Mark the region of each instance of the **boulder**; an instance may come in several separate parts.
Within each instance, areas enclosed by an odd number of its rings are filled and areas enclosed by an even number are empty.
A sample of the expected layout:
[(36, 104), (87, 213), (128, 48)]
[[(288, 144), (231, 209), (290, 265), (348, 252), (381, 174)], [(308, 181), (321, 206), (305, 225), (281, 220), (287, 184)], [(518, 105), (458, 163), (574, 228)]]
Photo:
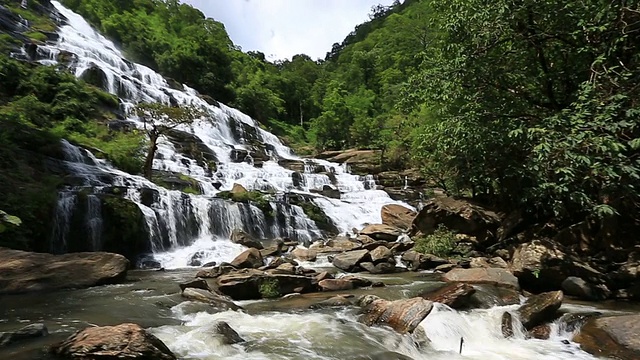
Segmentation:
[(208, 278), (216, 278), (222, 275), (232, 273), (230, 272), (236, 271), (236, 268), (228, 264), (223, 263), (219, 266), (214, 267), (210, 269), (204, 269), (197, 272), (196, 277), (205, 279)]
[(506, 338), (510, 338), (514, 336), (513, 323), (513, 318), (512, 314), (508, 312), (504, 312), (502, 317), (501, 320), (501, 331), (504, 337)]
[(498, 257), (491, 258), (479, 257), (475, 257), (470, 259), (470, 264), (468, 265), (472, 268), (500, 268), (504, 269), (508, 268), (508, 264), (502, 258)]
[(243, 194), (248, 192), (248, 191), (244, 186), (240, 184), (234, 183), (233, 188), (232, 186), (231, 194), (238, 195)]
[(318, 285), (322, 291), (342, 291), (354, 289), (354, 283), (346, 279), (326, 279), (318, 282)]
[(369, 254), (371, 258), (371, 262), (375, 264), (378, 264), (384, 262), (389, 262), (389, 260), (393, 261), (395, 263), (393, 259), (393, 255), (389, 249), (387, 247), (383, 246), (379, 246), (372, 250), (371, 250)]
[(555, 319), (557, 311), (562, 304), (563, 299), (563, 295), (562, 291), (554, 291), (530, 296), (525, 302), (517, 311), (520, 317), (521, 322), (525, 329), (530, 330), (537, 326)]
[(256, 268), (260, 267), (264, 265), (262, 256), (260, 251), (254, 248), (250, 248), (239, 255), (231, 262), (231, 265), (237, 268)]
[(541, 324), (528, 331), (528, 337), (542, 340), (546, 340), (550, 338), (551, 332), (551, 328), (549, 324)]
[(207, 282), (203, 279), (197, 279), (186, 282), (180, 283), (179, 286), (182, 292), (183, 292), (188, 288), (202, 289), (203, 290), (209, 291), (211, 290)]
[(359, 264), (363, 262), (369, 262), (370, 258), (369, 251), (365, 250), (353, 250), (355, 251), (350, 251), (339, 254), (334, 257), (332, 263), (335, 267), (348, 272), (355, 272), (359, 270)]
[(287, 274), (292, 275), (296, 273), (296, 266), (290, 263), (285, 262), (285, 263), (279, 265), (274, 269), (273, 269), (266, 271), (272, 274)]
[(398, 300), (394, 301), (389, 301), (382, 299), (377, 299), (370, 302), (364, 309), (364, 313), (360, 321), (369, 326), (374, 325), (385, 325), (389, 326), (401, 334), (412, 333), (415, 329), (431, 311), (433, 307), (433, 303), (420, 297)]
[(401, 235), (401, 231), (396, 228), (392, 227), (388, 225), (380, 224), (373, 224), (367, 226), (360, 231), (360, 234), (368, 236), (375, 240), (388, 241), (396, 241), (399, 235)]
[(307, 261), (312, 262), (316, 261), (317, 257), (317, 252), (313, 250), (303, 248), (299, 247), (296, 247), (291, 253), (294, 259), (302, 261)]
[(301, 173), (305, 171), (305, 163), (303, 160), (281, 159), (279, 160), (278, 161), (278, 165), (287, 169)]
[(296, 275), (278, 274), (271, 274), (255, 269), (245, 269), (237, 272), (221, 276), (217, 278), (218, 286), (219, 291), (235, 300), (247, 300), (281, 296), (296, 292), (310, 292), (316, 289), (313, 277)]
[(352, 173), (359, 175), (376, 174), (382, 171), (380, 160), (380, 150), (369, 150), (347, 149), (349, 150), (331, 151), (326, 151), (317, 155), (317, 159), (326, 159), (329, 161), (348, 165)]
[(437, 227), (441, 224), (454, 231), (459, 234), (465, 234), (475, 237), (483, 249), (489, 246), (496, 240), (497, 230), (501, 223), (501, 218), (494, 212), (471, 203), (465, 200), (448, 197), (438, 197), (428, 201), (416, 216), (411, 225), (411, 235), (421, 234), (426, 235), (433, 234)]
[(249, 248), (254, 248), (260, 250), (264, 249), (263, 244), (259, 241), (253, 238), (249, 235), (243, 231), (239, 229), (235, 229), (232, 233), (230, 238), (232, 242), (245, 246)]
[(368, 262), (363, 262), (365, 263), (360, 263), (360, 267), (369, 272), (372, 274), (386, 274), (395, 272), (396, 268), (395, 265), (388, 262), (382, 262), (374, 265), (374, 263)]
[(581, 345), (582, 349), (599, 357), (606, 357), (620, 359), (639, 359), (640, 357), (640, 323), (640, 315), (622, 315), (597, 318), (593, 318), (587, 321), (573, 340)]
[(591, 285), (581, 278), (572, 276), (568, 277), (562, 282), (561, 287), (565, 294), (587, 300), (593, 300), (593, 301), (606, 299), (606, 297), (598, 296), (595, 289)]
[(570, 276), (576, 276), (595, 284), (599, 284), (603, 282), (604, 275), (599, 271), (575, 257), (568, 254), (560, 244), (547, 240), (535, 240), (528, 243), (522, 244), (516, 248), (513, 254), (509, 269), (519, 280), (524, 289), (534, 292), (540, 292), (560, 289), (563, 281)]
[(476, 291), (474, 287), (468, 284), (462, 283), (451, 283), (437, 290), (420, 295), (423, 298), (430, 301), (444, 304), (454, 309), (465, 309), (470, 307), (470, 303), (472, 296)]
[(457, 268), (448, 272), (443, 276), (443, 280), (449, 282), (463, 282), (473, 284), (492, 284), (515, 289), (519, 289), (518, 280), (515, 276), (506, 270), (495, 268), (483, 268), (465, 269)]
[(0, 295), (53, 290), (68, 288), (84, 288), (93, 286), (117, 283), (125, 280), (129, 262), (123, 255), (101, 252), (79, 253), (73, 253), (61, 255), (54, 255), (42, 253), (36, 253), (0, 248)]
[(434, 268), (435, 271), (443, 273), (446, 273), (458, 267), (458, 265), (456, 264), (449, 263), (445, 264), (439, 265)]
[(31, 324), (21, 328), (15, 331), (0, 332), (0, 348), (11, 345), (18, 342), (25, 340), (43, 337), (48, 335), (48, 329), (44, 324), (40, 323)]
[(417, 214), (415, 211), (403, 206), (395, 204), (387, 204), (382, 207), (381, 212), (382, 224), (397, 228), (403, 230), (408, 230), (411, 226), (413, 220)]
[(521, 295), (519, 291), (514, 288), (494, 285), (490, 284), (478, 284), (473, 286), (476, 291), (471, 296), (469, 303), (469, 308), (479, 308), (488, 309), (497, 306), (503, 306), (521, 304)]
[(158, 360), (176, 360), (176, 356), (171, 352), (163, 342), (137, 324), (128, 323), (115, 326), (90, 327), (75, 333), (67, 339), (51, 348), (53, 354), (66, 359), (132, 359), (147, 360), (151, 359)]
[(409, 250), (402, 255), (401, 260), (409, 269), (414, 271), (432, 269), (445, 264), (449, 264), (449, 261), (430, 254), (423, 254), (413, 250)]
[(216, 333), (222, 336), (222, 344), (230, 345), (245, 342), (245, 341), (234, 329), (230, 327), (228, 323), (223, 321), (220, 321), (215, 324), (214, 329)]
[(216, 308), (224, 310), (238, 310), (242, 308), (234, 303), (231, 299), (226, 296), (215, 293), (211, 291), (195, 288), (186, 288), (182, 293), (182, 297), (188, 300), (192, 301), (205, 303), (211, 305)]
[(333, 307), (342, 307), (351, 306), (352, 304), (350, 300), (344, 296), (338, 295), (311, 305), (310, 308), (315, 309)]
[(322, 189), (320, 190), (310, 190), (314, 193), (316, 193), (324, 196), (330, 198), (336, 199), (340, 199), (341, 195), (340, 190), (335, 187), (331, 185), (323, 185)]

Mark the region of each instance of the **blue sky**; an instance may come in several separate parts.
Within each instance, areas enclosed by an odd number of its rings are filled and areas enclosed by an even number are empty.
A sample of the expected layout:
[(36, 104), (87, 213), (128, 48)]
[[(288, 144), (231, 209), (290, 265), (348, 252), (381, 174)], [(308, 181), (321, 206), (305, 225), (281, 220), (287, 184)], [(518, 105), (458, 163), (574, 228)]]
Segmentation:
[(294, 55), (302, 53), (309, 55), (312, 59), (324, 58), (326, 53), (330, 50), (333, 43), (340, 42), (359, 24), (367, 20), (372, 6), (379, 4), (390, 5), (393, 0), (182, 0), (201, 10), (205, 15), (223, 23), (234, 43), (242, 47), (243, 51), (257, 50), (263, 52), (271, 60), (290, 58)]

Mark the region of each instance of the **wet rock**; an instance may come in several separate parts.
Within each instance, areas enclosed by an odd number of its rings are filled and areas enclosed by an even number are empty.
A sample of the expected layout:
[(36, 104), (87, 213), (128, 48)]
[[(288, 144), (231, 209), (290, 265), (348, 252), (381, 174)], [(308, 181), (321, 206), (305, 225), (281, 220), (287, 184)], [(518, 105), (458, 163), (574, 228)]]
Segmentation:
[(215, 323), (214, 329), (216, 333), (222, 336), (222, 344), (230, 345), (245, 342), (245, 341), (227, 322), (222, 321)]
[(591, 285), (581, 278), (570, 276), (563, 281), (561, 285), (564, 293), (570, 296), (574, 296), (582, 299), (591, 300), (598, 300), (595, 295)]
[(367, 279), (351, 275), (350, 275), (339, 278), (342, 279), (347, 280), (352, 282), (356, 288), (363, 287), (367, 287), (372, 285), (372, 281), (371, 281)]
[(355, 250), (359, 250), (362, 245), (362, 243), (356, 241), (352, 241), (349, 237), (339, 236), (329, 240), (325, 245), (330, 248), (332, 252), (341, 252)]
[(296, 266), (290, 263), (286, 263), (281, 264), (274, 269), (267, 271), (271, 274), (287, 274), (292, 275), (296, 273)]
[(285, 243), (280, 240), (281, 241), (277, 241), (275, 245), (273, 246), (268, 247), (264, 249), (260, 250), (260, 253), (263, 258), (274, 256), (280, 256), (283, 251), (285, 247)]
[(356, 304), (361, 307), (365, 307), (377, 300), (381, 300), (381, 298), (375, 295), (362, 295), (362, 296), (357, 297)]
[(363, 317), (359, 320), (367, 325), (385, 325), (389, 326), (399, 333), (404, 334), (413, 332), (414, 330), (431, 311), (433, 307), (432, 302), (419, 297), (415, 298), (392, 301), (380, 299), (374, 300), (365, 307)]
[(355, 251), (350, 251), (339, 254), (334, 257), (332, 263), (335, 267), (348, 272), (355, 272), (359, 270), (359, 264), (363, 262), (369, 262), (370, 258), (369, 251), (365, 250), (353, 250)]
[(254, 248), (260, 250), (264, 249), (263, 244), (259, 241), (251, 237), (250, 235), (239, 229), (235, 229), (231, 235), (231, 241), (238, 244), (245, 246), (249, 248)]
[(234, 303), (231, 299), (226, 296), (212, 292), (212, 291), (195, 288), (186, 288), (182, 293), (182, 297), (191, 301), (206, 303), (211, 305), (216, 308), (226, 310), (238, 310), (242, 308)]
[(240, 163), (244, 162), (249, 153), (247, 150), (243, 149), (232, 149), (230, 153), (230, 160), (235, 163)]
[(230, 273), (237, 270), (235, 267), (228, 265), (224, 265), (224, 263), (219, 266), (209, 269), (204, 269), (197, 272), (196, 277), (205, 279), (208, 278), (216, 278), (222, 275)]
[(176, 360), (176, 356), (172, 353), (162, 341), (136, 324), (122, 324), (115, 326), (92, 327), (79, 331), (62, 342), (52, 347), (51, 352), (60, 357), (68, 359), (132, 359), (147, 360), (151, 359), (158, 360)]
[(27, 325), (16, 331), (0, 332), (0, 348), (11, 345), (24, 340), (32, 339), (47, 336), (49, 331), (45, 325), (40, 323)]
[(80, 253), (75, 253), (60, 255), (27, 252), (0, 248), (0, 295), (70, 288), (84, 288), (93, 286), (117, 283), (125, 280), (129, 262), (123, 255), (102, 252)]
[(521, 296), (519, 291), (513, 288), (506, 287), (487, 284), (478, 284), (473, 286), (477, 291), (471, 296), (469, 308), (482, 308), (486, 309), (498, 306), (503, 306), (520, 304), (521, 300)]
[(208, 284), (205, 280), (201, 279), (197, 279), (186, 282), (178, 284), (182, 292), (183, 291), (188, 288), (200, 289), (204, 290), (209, 291), (211, 290)]
[(396, 352), (388, 351), (384, 351), (386, 352), (382, 352), (371, 355), (365, 355), (355, 358), (355, 360), (414, 360), (410, 357)]
[(531, 330), (536, 326), (555, 319), (557, 310), (560, 308), (563, 300), (563, 295), (562, 291), (554, 291), (531, 296), (524, 303), (518, 310), (522, 324), (527, 330)]
[(314, 193), (317, 193), (326, 197), (336, 199), (340, 199), (341, 195), (340, 190), (330, 185), (323, 185), (322, 189), (320, 190), (310, 190)]
[(542, 340), (546, 340), (549, 339), (551, 332), (551, 328), (549, 324), (543, 324), (536, 326), (528, 331), (528, 337)]
[(387, 274), (395, 272), (396, 268), (395, 265), (388, 262), (382, 262), (375, 265), (373, 264), (375, 263), (367, 262), (363, 262), (365, 263), (360, 263), (360, 267), (369, 272), (372, 274)]
[(261, 271), (253, 269), (244, 269), (237, 272), (221, 276), (217, 278), (218, 288), (219, 291), (235, 300), (247, 300), (281, 296), (296, 292), (310, 292), (316, 289), (314, 278), (309, 276), (278, 274), (271, 274)]
[(440, 265), (449, 264), (449, 261), (430, 254), (423, 254), (413, 250), (409, 250), (402, 255), (401, 260), (409, 269), (414, 271), (431, 269), (435, 268)]
[(234, 183), (234, 184), (231, 191), (230, 192), (231, 194), (238, 195), (248, 193), (248, 191), (244, 186), (240, 184)]
[(446, 273), (456, 268), (457, 268), (458, 265), (456, 264), (447, 263), (449, 264), (443, 264), (435, 267), (434, 270), (439, 272)]
[(454, 231), (459, 234), (465, 234), (475, 237), (480, 244), (484, 247), (490, 246), (496, 239), (495, 235), (501, 222), (500, 217), (494, 212), (464, 200), (447, 197), (438, 197), (428, 201), (416, 216), (412, 223), (411, 232), (413, 235), (420, 234), (428, 235), (433, 233), (437, 227), (441, 224)]
[(462, 283), (451, 283), (437, 290), (420, 295), (423, 298), (430, 301), (444, 304), (454, 309), (465, 309), (470, 307), (470, 303), (472, 296), (476, 291), (474, 287), (468, 284)]
[(350, 300), (344, 296), (338, 295), (311, 305), (310, 307), (311, 309), (315, 309), (333, 307), (342, 307), (351, 306), (352, 304)]
[(341, 278), (342, 279), (325, 279), (318, 282), (318, 286), (320, 287), (321, 291), (342, 291), (354, 289), (356, 287), (354, 283), (350, 280)]
[(360, 234), (368, 236), (375, 240), (388, 241), (395, 241), (401, 235), (401, 231), (396, 228), (392, 227), (388, 225), (378, 224), (373, 224), (367, 226), (360, 231)]
[(579, 277), (587, 281), (597, 283), (602, 283), (603, 274), (574, 256), (569, 255), (562, 246), (554, 242), (547, 240), (534, 240), (534, 241), (520, 245), (514, 251), (509, 268), (516, 277), (518, 277), (523, 288), (535, 292), (547, 291), (560, 289), (563, 281), (569, 276), (574, 276)]
[(191, 257), (187, 264), (187, 266), (201, 266), (202, 264), (202, 260), (205, 255), (204, 251), (199, 251), (194, 254)]
[(581, 345), (582, 349), (599, 357), (606, 357), (622, 359), (639, 359), (640, 357), (640, 323), (640, 315), (625, 315), (621, 316), (612, 316), (592, 319), (588, 320), (573, 340)]
[(212, 262), (208, 262), (202, 265), (203, 268), (211, 267), (215, 267), (217, 264), (217, 262), (215, 261), (210, 261)]
[(328, 151), (318, 154), (317, 158), (322, 159), (326, 159), (329, 161), (342, 164), (344, 163), (348, 164), (352, 173), (357, 175), (376, 174), (381, 172), (380, 159), (380, 150), (367, 150), (347, 149), (349, 150), (333, 151)]
[(378, 264), (384, 262), (389, 262), (389, 258), (393, 260), (393, 255), (389, 249), (387, 247), (383, 246), (379, 246), (372, 250), (371, 250), (369, 254), (371, 258), (371, 262), (374, 264)]
[(443, 280), (449, 282), (463, 282), (473, 284), (492, 284), (517, 289), (519, 289), (518, 280), (514, 275), (504, 269), (492, 268), (486, 268), (464, 269), (457, 268), (448, 272), (443, 276)]
[(315, 281), (317, 282), (321, 281), (325, 279), (333, 279), (334, 277), (333, 275), (326, 271), (319, 273), (318, 274), (314, 276)]
[(250, 248), (239, 255), (231, 262), (231, 265), (237, 268), (257, 268), (263, 266), (263, 259), (260, 251), (254, 248)]
[(490, 258), (480, 257), (476, 257), (470, 259), (469, 267), (474, 268), (500, 268), (505, 269), (509, 266), (506, 261), (499, 257)]
[(301, 261), (307, 261), (312, 262), (316, 261), (317, 257), (317, 252), (313, 250), (301, 248), (302, 247), (297, 247), (290, 253), (292, 254), (293, 258)]
[(304, 175), (300, 172), (296, 171), (291, 174), (292, 182), (293, 186), (297, 188), (301, 188), (304, 183)]
[(514, 336), (513, 325), (513, 318), (510, 312), (505, 312), (502, 317), (501, 320), (501, 329), (502, 333), (505, 338), (510, 338)]
[(589, 320), (598, 317), (603, 314), (599, 312), (584, 312), (582, 313), (566, 313), (562, 315), (558, 321), (561, 327), (565, 329), (565, 331), (569, 332), (573, 332), (579, 329)]
[(400, 205), (394, 204), (387, 204), (382, 207), (381, 212), (382, 224), (397, 228), (402, 230), (406, 230), (410, 228), (413, 220), (417, 214), (415, 211)]
[(278, 160), (278, 165), (287, 169), (291, 170), (295, 172), (299, 172), (301, 173), (305, 171), (305, 162), (302, 160), (285, 159), (282, 159)]

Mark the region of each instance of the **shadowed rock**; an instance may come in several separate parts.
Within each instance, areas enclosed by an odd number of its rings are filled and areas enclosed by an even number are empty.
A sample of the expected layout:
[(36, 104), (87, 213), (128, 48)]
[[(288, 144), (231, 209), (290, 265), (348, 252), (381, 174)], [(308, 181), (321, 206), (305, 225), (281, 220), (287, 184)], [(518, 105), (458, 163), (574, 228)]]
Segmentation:
[(563, 299), (563, 295), (562, 291), (554, 291), (531, 296), (525, 302), (518, 310), (522, 324), (527, 330), (531, 330), (536, 326), (554, 319), (557, 311), (562, 304)]
[(393, 301), (389, 301), (382, 299), (378, 299), (374, 300), (367, 305), (364, 310), (364, 314), (361, 318), (360, 321), (367, 325), (385, 325), (389, 326), (399, 333), (404, 334), (413, 332), (415, 329), (431, 311), (433, 307), (433, 302), (420, 298), (412, 298)]

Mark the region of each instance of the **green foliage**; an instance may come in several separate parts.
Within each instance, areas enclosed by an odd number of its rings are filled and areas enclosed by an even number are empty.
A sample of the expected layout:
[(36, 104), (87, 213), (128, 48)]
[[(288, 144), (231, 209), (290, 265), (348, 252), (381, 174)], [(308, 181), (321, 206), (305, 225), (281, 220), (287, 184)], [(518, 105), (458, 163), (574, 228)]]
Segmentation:
[(44, 42), (47, 40), (47, 36), (41, 32), (37, 31), (31, 31), (33, 32), (28, 32), (24, 34), (24, 35), (33, 40), (35, 40), (39, 42)]
[(315, 222), (318, 228), (325, 231), (329, 233), (337, 233), (337, 229), (329, 217), (325, 213), (321, 208), (311, 201), (299, 201), (294, 203), (301, 207), (306, 215)]
[(259, 287), (259, 292), (262, 298), (276, 298), (281, 296), (279, 289), (279, 284), (278, 279), (272, 278), (265, 278), (261, 280)]
[(443, 225), (441, 224), (435, 229), (434, 233), (426, 236), (415, 239), (415, 243), (414, 250), (424, 254), (430, 254), (442, 257), (448, 257), (455, 249), (457, 241), (456, 234)]
[(7, 214), (7, 213), (1, 210), (0, 211), (0, 233), (3, 233), (7, 228), (20, 226), (22, 222), (21, 219), (15, 216)]

